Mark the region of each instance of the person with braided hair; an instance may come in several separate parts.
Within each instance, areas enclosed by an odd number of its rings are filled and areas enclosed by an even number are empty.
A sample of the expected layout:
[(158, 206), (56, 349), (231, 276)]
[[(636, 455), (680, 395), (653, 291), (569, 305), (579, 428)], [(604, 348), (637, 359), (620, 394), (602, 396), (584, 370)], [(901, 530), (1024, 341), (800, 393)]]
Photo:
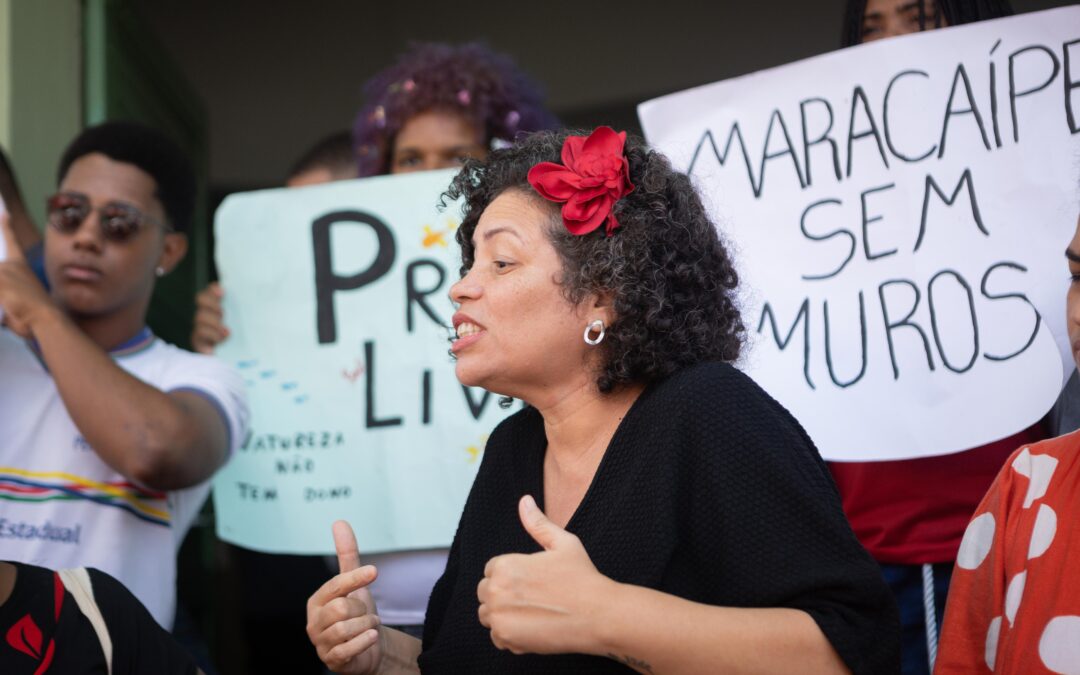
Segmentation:
[[(828, 463), (853, 530), (865, 548), (877, 560), (899, 606), (902, 631), (903, 673), (929, 673), (935, 660), (936, 646), (953, 568), (968, 521), (1008, 456), (1018, 447), (1041, 440), (1046, 434), (1037, 424), (1014, 435), (980, 447), (948, 455), (908, 460), (869, 462), (832, 462)], [(849, 0), (845, 11), (842, 36), (843, 47), (904, 34), (1008, 16), (1013, 13), (1007, 0)]]
[(848, 0), (845, 10), (842, 37), (842, 47), (849, 47), (869, 41), (948, 26), (953, 26), (1012, 15), (1013, 11), (1008, 0)]

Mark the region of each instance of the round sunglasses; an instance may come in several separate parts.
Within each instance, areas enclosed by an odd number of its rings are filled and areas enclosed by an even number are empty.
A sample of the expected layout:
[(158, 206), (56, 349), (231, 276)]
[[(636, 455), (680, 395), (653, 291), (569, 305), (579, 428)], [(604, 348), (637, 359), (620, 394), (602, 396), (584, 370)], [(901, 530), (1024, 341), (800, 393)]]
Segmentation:
[[(162, 227), (165, 232), (173, 232), (168, 224), (144, 213), (137, 208), (127, 203), (114, 201), (97, 208), (99, 226), (104, 237), (109, 241), (119, 243), (129, 240), (143, 227), (149, 224)], [(64, 234), (74, 234), (93, 210), (88, 196), (78, 193), (59, 193), (47, 198), (47, 217), (49, 225)]]

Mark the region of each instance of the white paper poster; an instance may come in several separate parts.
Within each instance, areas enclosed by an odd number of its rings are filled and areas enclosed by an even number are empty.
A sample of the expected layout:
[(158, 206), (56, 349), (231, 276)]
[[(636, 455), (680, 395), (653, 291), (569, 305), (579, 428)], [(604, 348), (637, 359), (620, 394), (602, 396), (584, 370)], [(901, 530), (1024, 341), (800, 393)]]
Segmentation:
[(439, 212), (436, 205), (454, 173), (428, 172), (233, 195), (224, 202), (216, 216), (217, 260), (225, 293), (224, 308), (231, 334), (217, 352), (244, 376), (252, 410), (251, 435), (213, 482), (218, 536), (245, 547), (271, 552), (332, 553), (330, 526), (338, 518), (352, 522), (362, 551), (372, 552), (449, 546), (491, 430), (511, 411), (501, 408), (496, 395), (459, 384), (449, 352), (453, 308), (447, 293), (461, 263), (455, 235), (460, 213), (456, 203)]
[(1072, 364), (1063, 326), (1068, 273), (1063, 253), (1077, 220), (1080, 170), (1080, 6), (921, 33), (868, 44), (646, 102), (638, 108), (647, 139), (692, 176), (720, 230), (733, 248), (743, 287), (743, 314), (751, 344), (743, 368), (801, 421), (828, 460), (901, 459), (957, 452), (1006, 437), (1038, 421), (1052, 405)]

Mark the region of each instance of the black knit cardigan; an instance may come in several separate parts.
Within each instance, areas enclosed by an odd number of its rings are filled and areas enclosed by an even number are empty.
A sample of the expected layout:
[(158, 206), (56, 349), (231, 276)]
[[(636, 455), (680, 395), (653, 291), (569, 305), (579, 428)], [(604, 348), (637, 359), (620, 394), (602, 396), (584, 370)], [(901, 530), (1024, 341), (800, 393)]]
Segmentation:
[[(899, 626), (896, 607), (878, 568), (857, 541), (845, 519), (833, 481), (812, 442), (794, 418), (756, 384), (729, 364), (707, 363), (693, 366), (647, 388), (620, 424), (581, 503), (566, 527), (580, 538), (598, 570), (616, 581), (645, 586), (697, 602), (729, 607), (787, 607), (807, 611), (853, 673), (899, 673)], [(541, 550), (519, 523), (516, 504), (523, 494), (532, 494), (543, 509), (543, 461), (546, 445), (542, 416), (527, 407), (502, 422), (491, 435), (456, 533), (445, 573), (434, 588), (428, 607), (420, 666), (424, 674), (463, 673), (624, 673), (632, 670), (607, 658), (576, 654), (518, 656), (496, 649), (478, 618), (477, 587), (489, 558), (509, 552), (532, 553)]]

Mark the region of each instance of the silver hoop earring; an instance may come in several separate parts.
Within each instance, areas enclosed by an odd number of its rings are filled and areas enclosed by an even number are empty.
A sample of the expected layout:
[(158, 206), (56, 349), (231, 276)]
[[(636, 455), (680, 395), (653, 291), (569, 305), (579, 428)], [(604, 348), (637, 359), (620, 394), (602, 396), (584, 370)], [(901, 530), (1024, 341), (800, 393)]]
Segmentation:
[(166, 272), (164, 268), (160, 266), (155, 269), (155, 273), (158, 278), (160, 278), (164, 276)]
[[(605, 327), (603, 321), (598, 319), (590, 323), (586, 328), (583, 335), (584, 342), (589, 345), (594, 346), (600, 344), (603, 340), (605, 336)], [(594, 337), (590, 337), (590, 334), (598, 330), (598, 334)]]

